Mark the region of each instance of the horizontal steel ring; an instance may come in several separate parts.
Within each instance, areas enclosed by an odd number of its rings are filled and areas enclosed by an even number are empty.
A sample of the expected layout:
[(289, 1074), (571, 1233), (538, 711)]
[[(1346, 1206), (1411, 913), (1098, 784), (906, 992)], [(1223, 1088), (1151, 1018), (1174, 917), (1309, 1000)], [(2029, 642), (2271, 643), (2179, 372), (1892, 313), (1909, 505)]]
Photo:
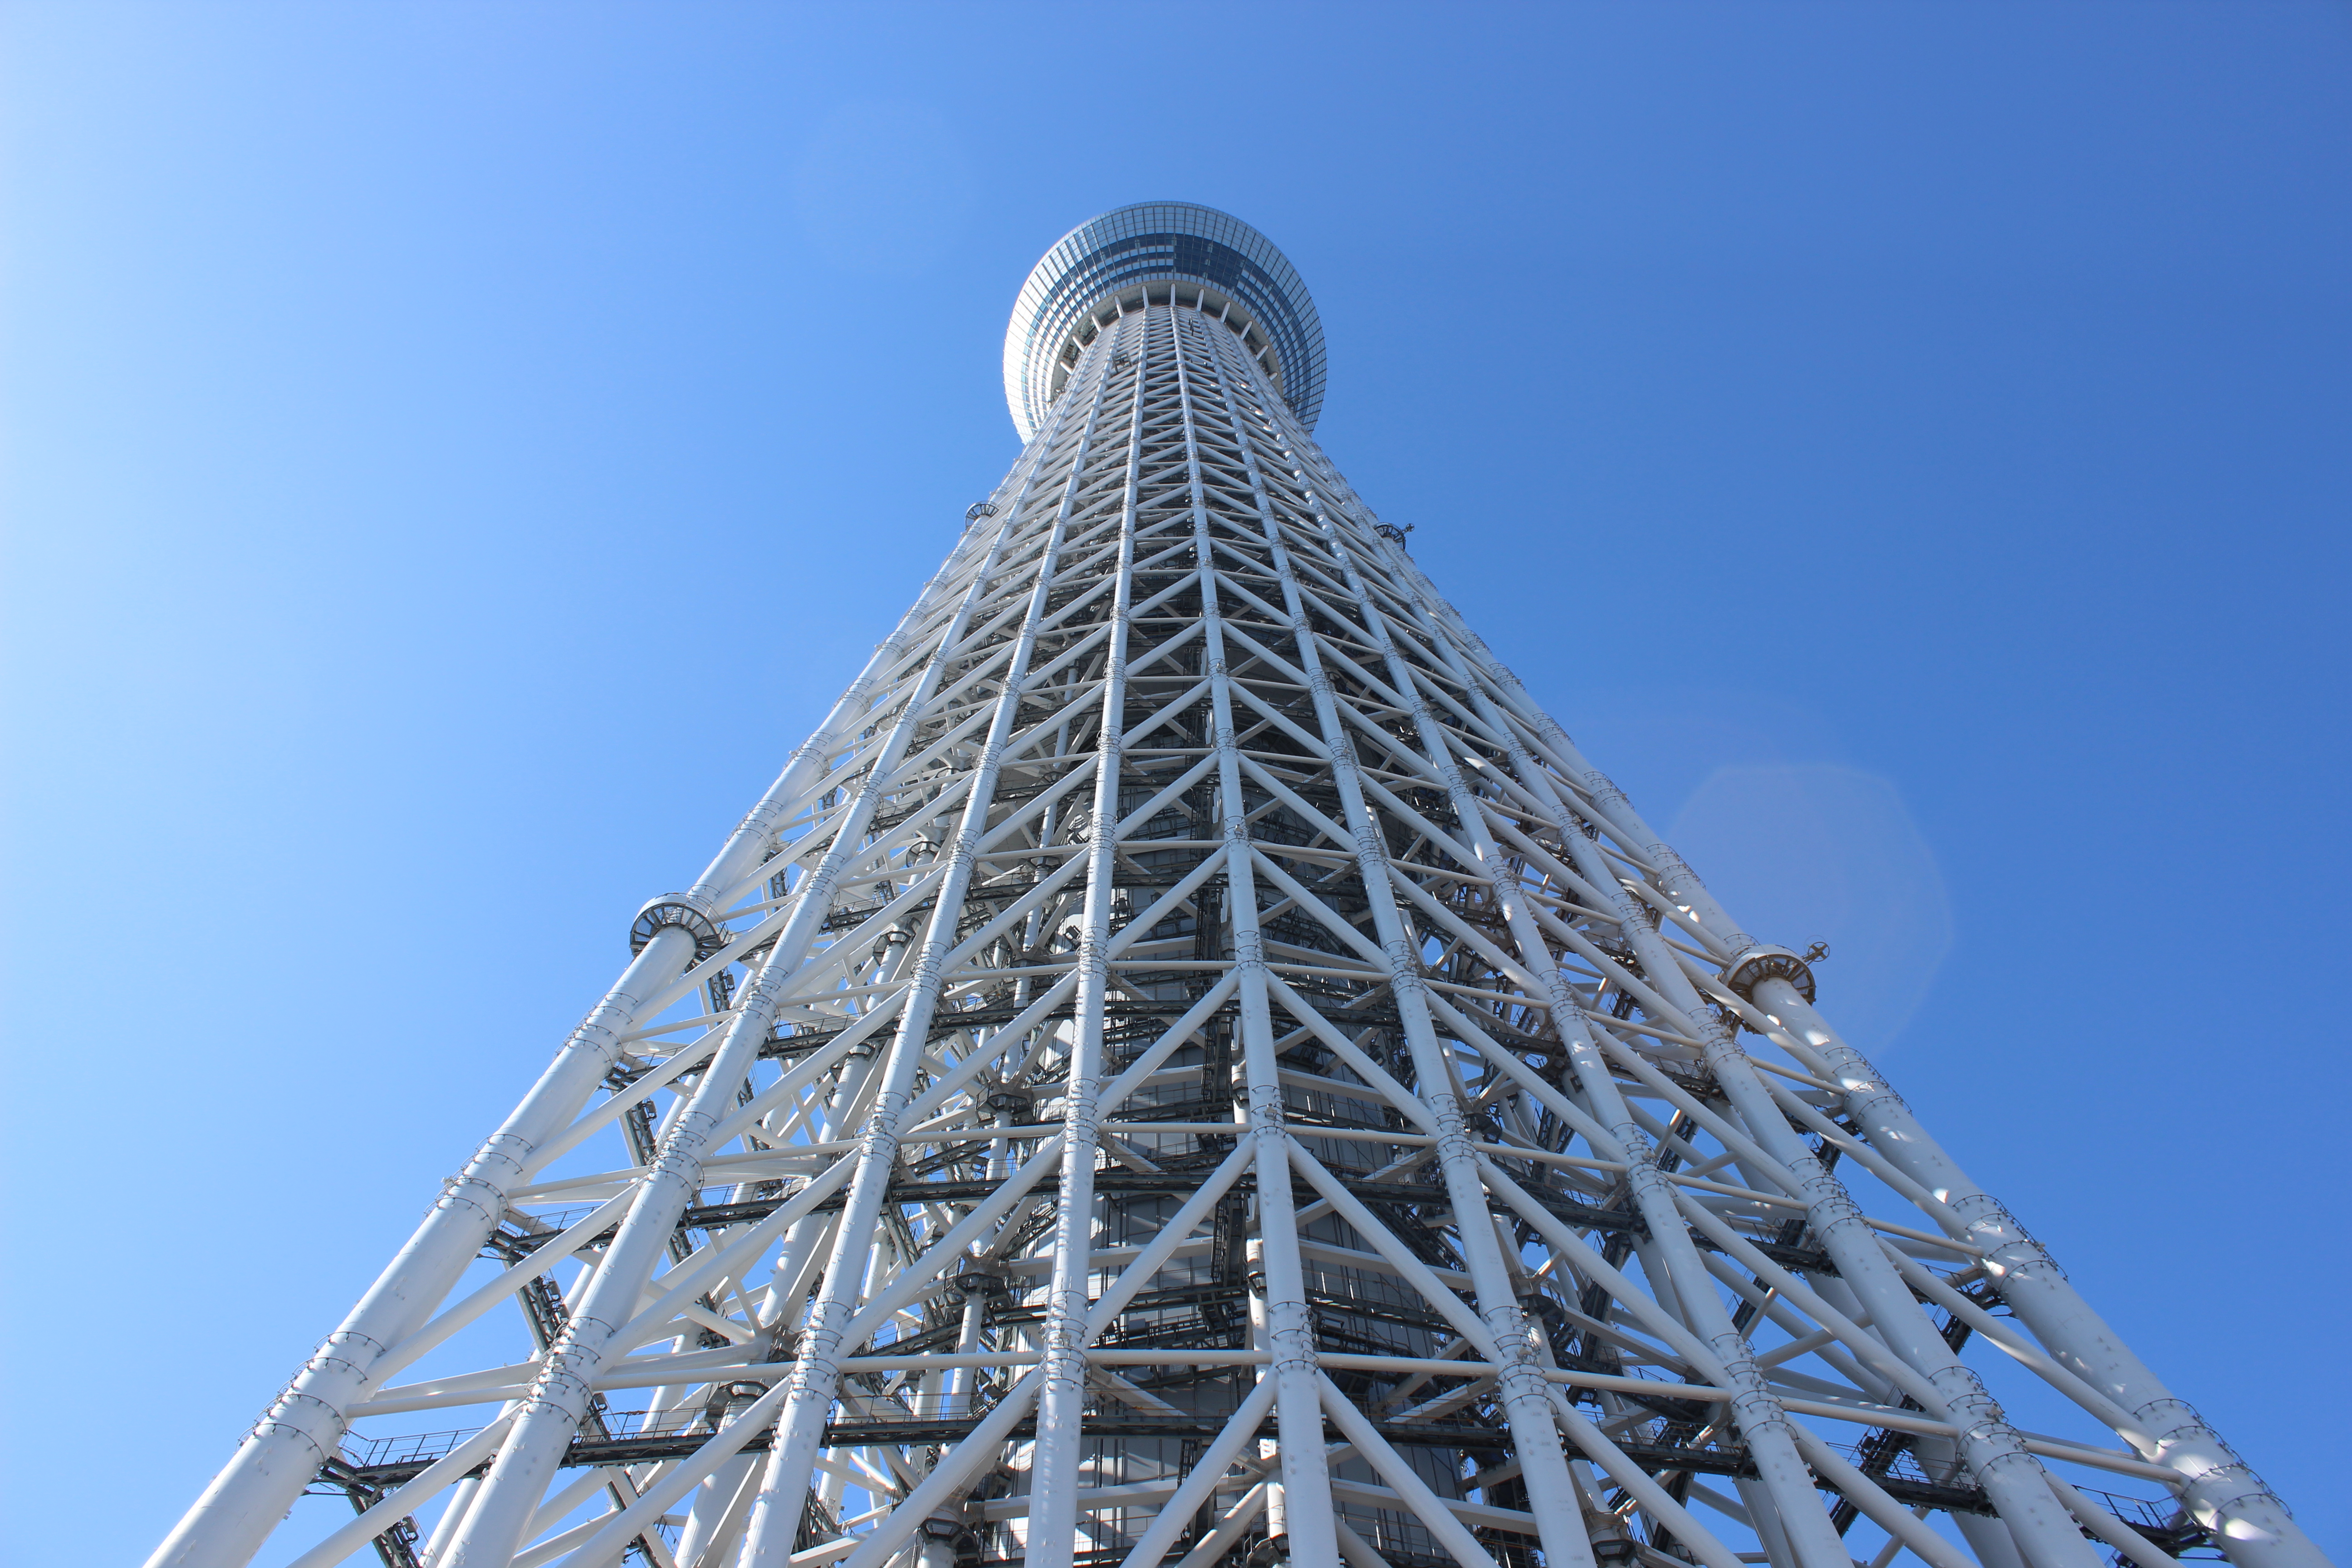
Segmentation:
[(648, 901), (638, 912), (629, 931), (632, 954), (640, 953), (660, 930), (675, 927), (688, 931), (694, 938), (696, 962), (706, 960), (725, 946), (726, 936), (705, 912), (678, 895), (661, 895)]

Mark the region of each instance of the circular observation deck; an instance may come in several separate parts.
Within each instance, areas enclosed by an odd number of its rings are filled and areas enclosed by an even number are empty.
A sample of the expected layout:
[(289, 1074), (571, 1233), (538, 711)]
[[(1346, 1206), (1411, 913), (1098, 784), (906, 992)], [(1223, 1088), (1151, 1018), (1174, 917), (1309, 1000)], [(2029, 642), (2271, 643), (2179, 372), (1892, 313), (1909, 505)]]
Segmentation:
[(1010, 410), (1024, 443), (1034, 437), (1088, 340), (1119, 313), (1150, 303), (1181, 302), (1220, 314), (1264, 367), (1293, 413), (1310, 432), (1319, 414), (1325, 374), (1324, 339), (1314, 302), (1286, 257), (1254, 227), (1221, 211), (1190, 203), (1158, 202), (1129, 205), (1104, 214), (1070, 231), (1037, 263), (1020, 291), (1005, 339), (1004, 376)]

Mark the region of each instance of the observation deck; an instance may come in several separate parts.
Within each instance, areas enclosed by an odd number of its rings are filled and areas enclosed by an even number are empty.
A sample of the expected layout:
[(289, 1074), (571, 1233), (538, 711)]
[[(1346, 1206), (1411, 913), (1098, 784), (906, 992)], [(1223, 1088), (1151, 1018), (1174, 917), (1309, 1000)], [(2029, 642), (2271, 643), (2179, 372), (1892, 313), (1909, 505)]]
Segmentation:
[(1181, 303), (1219, 316), (1242, 340), (1302, 425), (1311, 432), (1319, 415), (1325, 378), (1325, 344), (1317, 310), (1302, 280), (1283, 253), (1252, 226), (1217, 209), (1188, 203), (1150, 202), (1115, 208), (1071, 230), (1038, 261), (1019, 293), (1005, 342), (1004, 374), (1009, 407), (1024, 443), (1034, 437), (1087, 342), (1122, 310), (1158, 303)]

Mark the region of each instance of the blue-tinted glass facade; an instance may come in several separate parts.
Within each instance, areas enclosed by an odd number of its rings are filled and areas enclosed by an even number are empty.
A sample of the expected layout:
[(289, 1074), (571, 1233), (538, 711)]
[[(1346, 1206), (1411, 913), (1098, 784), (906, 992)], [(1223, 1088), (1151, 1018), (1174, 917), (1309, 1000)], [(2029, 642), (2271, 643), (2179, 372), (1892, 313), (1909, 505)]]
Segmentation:
[(1129, 289), (1161, 283), (1192, 283), (1218, 290), (1242, 308), (1273, 350), (1284, 399), (1310, 431), (1319, 413), (1326, 368), (1323, 335), (1313, 300), (1287, 258), (1258, 231), (1231, 215), (1192, 204), (1159, 202), (1118, 208), (1072, 230), (1040, 260), (1020, 293), (1007, 335), (1004, 367), (1008, 403), (1024, 440), (1034, 433), (1054, 395), (1054, 358), (1088, 310)]

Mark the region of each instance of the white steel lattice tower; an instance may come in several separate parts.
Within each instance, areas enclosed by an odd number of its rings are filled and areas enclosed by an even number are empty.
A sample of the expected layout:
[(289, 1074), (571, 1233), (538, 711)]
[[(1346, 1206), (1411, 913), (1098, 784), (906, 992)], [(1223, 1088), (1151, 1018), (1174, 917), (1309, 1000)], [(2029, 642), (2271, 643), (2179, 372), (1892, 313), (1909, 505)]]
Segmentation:
[[(1027, 446), (902, 621), (698, 879), (638, 913), (626, 969), (152, 1560), (154, 1568), (243, 1565), (305, 1490), (346, 1496), (356, 1510), (291, 1561), (317, 1568), (372, 1551), (394, 1568), (600, 1568), (631, 1555), (664, 1568), (1241, 1563), (1831, 1568), (1910, 1552), (1936, 1568), (2154, 1568), (2210, 1543), (2246, 1568), (2303, 1568), (2324, 1561), (2258, 1478), (2116, 1339), (2017, 1220), (1952, 1163), (1877, 1071), (1816, 1012), (1807, 959), (1749, 937), (1471, 632), (1311, 440), (1324, 375), (1318, 318), (1295, 271), (1254, 229), (1209, 208), (1153, 203), (1106, 214), (1057, 244), (1022, 289), (1006, 350), (1006, 388)], [(2084, 1414), (2069, 1436), (2018, 1431), (1968, 1364), (1981, 1351), (2022, 1365)]]

